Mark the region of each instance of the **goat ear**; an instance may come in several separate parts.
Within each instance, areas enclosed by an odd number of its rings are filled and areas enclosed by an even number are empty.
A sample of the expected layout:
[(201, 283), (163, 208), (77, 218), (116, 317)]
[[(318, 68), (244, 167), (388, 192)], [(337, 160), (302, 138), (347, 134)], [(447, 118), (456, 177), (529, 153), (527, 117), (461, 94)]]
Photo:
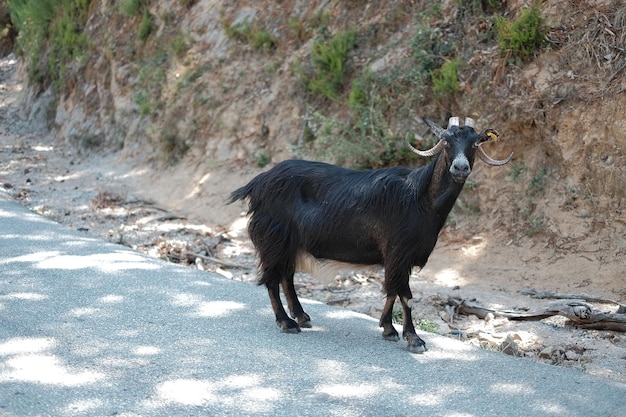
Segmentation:
[(500, 135), (495, 129), (487, 129), (480, 133), (478, 143), (488, 142), (493, 140), (494, 142), (497, 141)]
[(447, 131), (429, 119), (425, 117), (423, 117), (423, 121), (429, 126), (430, 130), (434, 133), (437, 138), (442, 139), (444, 134)]

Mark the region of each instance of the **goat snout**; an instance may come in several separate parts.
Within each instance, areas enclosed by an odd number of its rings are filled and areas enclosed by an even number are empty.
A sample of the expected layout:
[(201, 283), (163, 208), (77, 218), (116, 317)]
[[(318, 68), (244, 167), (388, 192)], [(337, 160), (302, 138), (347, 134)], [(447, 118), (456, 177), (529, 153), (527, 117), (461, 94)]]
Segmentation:
[(463, 182), (468, 176), (471, 172), (470, 164), (466, 157), (463, 155), (454, 159), (452, 163), (449, 171), (452, 177), (455, 182)]

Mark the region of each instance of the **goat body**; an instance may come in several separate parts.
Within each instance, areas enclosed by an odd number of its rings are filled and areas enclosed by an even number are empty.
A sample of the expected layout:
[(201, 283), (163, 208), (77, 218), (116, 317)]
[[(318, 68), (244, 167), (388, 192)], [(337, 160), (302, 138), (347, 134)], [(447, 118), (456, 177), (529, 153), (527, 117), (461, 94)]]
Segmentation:
[[(487, 138), (485, 131), (479, 136), (470, 125), (443, 130), (425, 119), (444, 143), (436, 153), (437, 157), (426, 166), (416, 169), (398, 167), (363, 171), (352, 170), (324, 163), (298, 160), (288, 160), (257, 176), (246, 185), (231, 194), (229, 202), (248, 199), (250, 216), (248, 231), (260, 257), (260, 283), (267, 287), (277, 324), (284, 332), (299, 332), (301, 327), (310, 327), (310, 317), (303, 309), (296, 295), (293, 280), (294, 272), (309, 264), (312, 258), (325, 262), (335, 261), (352, 265), (376, 265), (385, 267), (384, 287), (387, 297), (380, 322), (384, 339), (397, 340), (399, 335), (392, 324), (392, 308), (398, 296), (403, 307), (403, 333), (410, 351), (420, 353), (426, 350), (424, 341), (416, 334), (411, 318), (412, 296), (408, 280), (413, 266), (422, 268), (426, 263), (436, 243), (439, 234), (472, 168), (475, 150)], [(296, 321), (287, 315), (280, 299), (279, 288), (281, 284), (291, 315)]]

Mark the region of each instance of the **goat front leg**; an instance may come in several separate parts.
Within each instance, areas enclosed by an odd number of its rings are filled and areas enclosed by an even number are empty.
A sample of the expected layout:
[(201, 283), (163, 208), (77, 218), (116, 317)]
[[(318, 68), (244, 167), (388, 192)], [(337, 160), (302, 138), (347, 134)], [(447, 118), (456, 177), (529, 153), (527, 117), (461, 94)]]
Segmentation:
[(423, 353), (427, 350), (425, 342), (416, 334), (412, 318), (412, 309), (413, 301), (412, 294), (409, 288), (407, 288), (399, 296), (403, 312), (403, 337), (408, 343), (407, 347), (410, 352), (419, 354)]
[(394, 295), (388, 294), (385, 305), (382, 312), (380, 321), (378, 325), (384, 329), (382, 335), (385, 340), (398, 341), (399, 337), (398, 333), (394, 327), (392, 322), (393, 308), (395, 301), (396, 297), (395, 293)]

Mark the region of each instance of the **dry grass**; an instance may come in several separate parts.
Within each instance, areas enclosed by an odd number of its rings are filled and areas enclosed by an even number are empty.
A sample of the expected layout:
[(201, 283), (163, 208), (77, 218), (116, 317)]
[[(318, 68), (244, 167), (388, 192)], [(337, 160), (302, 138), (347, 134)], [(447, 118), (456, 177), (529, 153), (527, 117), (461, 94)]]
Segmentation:
[(575, 9), (563, 19), (563, 24), (549, 35), (554, 35), (554, 43), (562, 46), (559, 55), (561, 67), (568, 70), (569, 77), (576, 81), (578, 97), (585, 99), (595, 99), (624, 91), (624, 76), (626, 65), (626, 9), (614, 5), (597, 9), (583, 8)]

